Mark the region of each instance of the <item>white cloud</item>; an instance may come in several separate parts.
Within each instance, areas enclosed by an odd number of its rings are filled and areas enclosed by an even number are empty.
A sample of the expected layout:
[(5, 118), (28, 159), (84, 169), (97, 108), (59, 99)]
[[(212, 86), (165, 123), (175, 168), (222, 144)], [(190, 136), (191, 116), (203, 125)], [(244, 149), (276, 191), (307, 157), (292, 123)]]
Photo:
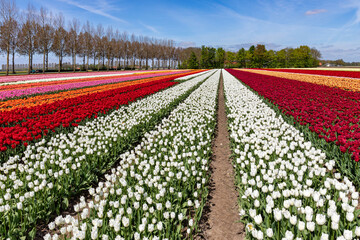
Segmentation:
[(345, 60), (343, 61), (350, 61), (348, 62), (354, 61), (358, 62), (359, 60), (358, 56), (360, 55), (360, 46), (354, 46), (350, 48), (341, 45), (337, 45), (329, 48), (321, 47), (318, 48), (322, 54), (322, 59), (330, 60), (343, 59)]
[(313, 9), (315, 10), (310, 10), (306, 11), (305, 15), (314, 15), (326, 12), (328, 11), (325, 9)]
[(94, 7), (80, 3), (70, 0), (60, 0), (58, 1), (64, 2), (68, 4), (82, 9), (95, 14), (106, 17), (115, 21), (123, 23), (128, 23), (127, 21), (118, 17), (112, 15), (106, 12), (103, 8), (101, 9), (97, 7)]
[(139, 23), (147, 29), (153, 32), (154, 33), (158, 34), (159, 32), (155, 27), (145, 24), (142, 22)]
[(196, 43), (192, 41), (182, 41), (178, 43), (178, 47), (186, 48), (191, 47), (196, 47)]
[(355, 18), (356, 17), (353, 23), (354, 24), (360, 23), (360, 1), (356, 0), (351, 0), (349, 4), (347, 5), (348, 7), (356, 9), (356, 14)]

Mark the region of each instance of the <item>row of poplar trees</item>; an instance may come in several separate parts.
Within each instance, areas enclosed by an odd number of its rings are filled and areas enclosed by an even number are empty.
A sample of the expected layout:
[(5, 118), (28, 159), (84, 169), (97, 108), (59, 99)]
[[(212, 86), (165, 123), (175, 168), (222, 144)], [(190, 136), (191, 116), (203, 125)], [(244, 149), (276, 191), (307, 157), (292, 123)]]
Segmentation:
[[(43, 72), (47, 71), (49, 60), (49, 54), (53, 54), (57, 56), (58, 60), (58, 72), (62, 70), (63, 62), (63, 58), (71, 55), (73, 72), (76, 70), (77, 57), (79, 57), (85, 71), (89, 70), (89, 65), (108, 70), (114, 66), (114, 60), (119, 65), (115, 68), (135, 68), (135, 60), (139, 60), (140, 67), (148, 68), (151, 60), (151, 68), (155, 67), (159, 68), (160, 61), (168, 68), (174, 65), (172, 61), (177, 61), (180, 49), (175, 47), (175, 41), (166, 39), (157, 39), (144, 36), (137, 36), (115, 30), (110, 26), (105, 29), (101, 24), (94, 27), (89, 21), (82, 25), (79, 20), (75, 18), (67, 23), (66, 22), (62, 13), (54, 14), (42, 7), (38, 11), (30, 3), (25, 11), (20, 11), (16, 5), (15, 0), (0, 0), (0, 46), (2, 53), (6, 55), (6, 73), (8, 76), (10, 69), (10, 57), (12, 57), (12, 72), (15, 73), (14, 68), (16, 55), (26, 56), (28, 59), (28, 73), (32, 72), (33, 59), (35, 54), (42, 54), (43, 64)], [(142, 62), (145, 62), (145, 66), (140, 66)], [(119, 66), (122, 61), (125, 66)], [(157, 66), (153, 65), (157, 62)]]

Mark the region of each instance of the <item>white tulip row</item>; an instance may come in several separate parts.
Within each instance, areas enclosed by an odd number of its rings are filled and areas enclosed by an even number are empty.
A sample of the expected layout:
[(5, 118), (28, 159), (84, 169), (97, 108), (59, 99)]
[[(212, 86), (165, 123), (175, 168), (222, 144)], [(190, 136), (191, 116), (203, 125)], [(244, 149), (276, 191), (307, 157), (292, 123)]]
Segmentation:
[(338, 173), (334, 173), (335, 160), (328, 159), (322, 150), (314, 148), (311, 143), (305, 140), (302, 133), (288, 124), (255, 94), (227, 72), (224, 72), (224, 88), (227, 101), (226, 105), (230, 112), (228, 116), (229, 122), (230, 134), (234, 156), (234, 167), (236, 171), (240, 197), (239, 201), (242, 220), (246, 223), (247, 235), (253, 239), (284, 239), (288, 240), (297, 239), (345, 239), (349, 240), (360, 236), (359, 211), (357, 207), (359, 203), (359, 194), (350, 180)]
[(200, 76), (204, 74), (206, 72), (198, 72), (200, 73), (196, 73), (194, 74), (185, 76), (175, 79), (178, 80), (187, 80), (191, 78)]
[(153, 131), (146, 134), (139, 145), (132, 150), (121, 155), (121, 161), (119, 166), (111, 170), (105, 177), (107, 181), (99, 182), (98, 186), (89, 190), (92, 199), (80, 198), (80, 202), (73, 207), (78, 214), (75, 218), (69, 215), (57, 217), (49, 226), (50, 230), (59, 229), (58, 233), (45, 235), (45, 240), (66, 238), (77, 239), (180, 239), (184, 232), (190, 236), (196, 224), (198, 214), (206, 197), (205, 187), (207, 180), (208, 165), (211, 154), (211, 145), (215, 124), (216, 98), (220, 74), (219, 70), (207, 80), (182, 103)]
[[(75, 128), (73, 132), (58, 134), (47, 141), (43, 140), (33, 145), (29, 145), (22, 156), (17, 155), (12, 157), (0, 166), (0, 222), (4, 222), (6, 217), (20, 218), (22, 214), (28, 214), (36, 216), (38, 211), (42, 211), (42, 205), (50, 205), (53, 197), (69, 195), (67, 188), (75, 184), (81, 186), (82, 181), (86, 181), (87, 173), (101, 168), (104, 162), (118, 158), (118, 156), (113, 156), (115, 144), (129, 144), (124, 141), (130, 131), (140, 124), (151, 121), (153, 115), (166, 108), (175, 100), (215, 72), (209, 71), (203, 75), (152, 95), (122, 107), (108, 115), (99, 117)], [(22, 219), (18, 224), (26, 224)], [(4, 225), (0, 224), (0, 233)], [(7, 224), (14, 226), (14, 222)]]

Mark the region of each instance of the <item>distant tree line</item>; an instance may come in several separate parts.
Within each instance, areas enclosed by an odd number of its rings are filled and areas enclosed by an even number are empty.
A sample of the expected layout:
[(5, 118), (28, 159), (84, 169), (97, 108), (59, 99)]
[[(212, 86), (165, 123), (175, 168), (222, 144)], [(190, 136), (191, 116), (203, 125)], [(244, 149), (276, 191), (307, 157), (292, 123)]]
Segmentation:
[(360, 66), (360, 62), (346, 62), (342, 59), (339, 59), (335, 60), (321, 60), (321, 65), (323, 66), (327, 66), (325, 65), (329, 64), (329, 66)]
[(241, 68), (300, 68), (315, 67), (319, 66), (319, 61), (321, 57), (321, 53), (317, 49), (306, 46), (301, 46), (297, 48), (285, 48), (279, 51), (267, 50), (264, 45), (259, 44), (255, 46), (251, 46), (248, 50), (242, 48), (236, 52), (226, 51), (222, 48), (216, 48), (202, 46), (202, 48), (192, 48), (184, 49), (179, 56), (180, 68), (217, 68), (221, 67), (234, 68), (234, 67)]
[[(0, 47), (2, 54), (6, 54), (6, 75), (11, 71), (14, 73), (16, 55), (26, 56), (28, 59), (28, 73), (32, 72), (33, 59), (36, 54), (41, 55), (43, 60), (43, 73), (48, 69), (49, 58), (49, 54), (54, 54), (58, 59), (58, 72), (62, 70), (63, 57), (71, 56), (73, 72), (75, 71), (77, 62), (82, 62), (82, 69), (87, 71), (91, 68), (95, 70), (114, 68), (115, 60), (118, 64), (117, 69), (135, 68), (135, 60), (139, 60), (140, 68), (148, 69), (151, 61), (151, 69), (158, 68), (160, 64), (169, 68), (177, 64), (180, 48), (176, 48), (174, 40), (164, 39), (157, 39), (144, 36), (140, 36), (130, 35), (126, 32), (120, 32), (114, 29), (110, 26), (106, 29), (100, 24), (95, 27), (88, 21), (84, 24), (75, 18), (67, 23), (62, 13), (54, 14), (42, 7), (38, 11), (30, 3), (25, 11), (20, 11), (16, 5), (15, 0), (0, 0)], [(10, 62), (11, 57), (13, 69), (9, 69)], [(119, 66), (122, 61), (125, 66)], [(145, 62), (145, 66), (141, 66), (142, 62)]]

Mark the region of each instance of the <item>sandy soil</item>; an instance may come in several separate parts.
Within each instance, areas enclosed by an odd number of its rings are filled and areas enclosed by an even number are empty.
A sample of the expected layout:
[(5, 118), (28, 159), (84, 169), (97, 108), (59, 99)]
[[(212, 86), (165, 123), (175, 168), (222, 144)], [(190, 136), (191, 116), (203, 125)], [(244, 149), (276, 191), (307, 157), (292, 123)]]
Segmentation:
[(197, 239), (222, 240), (236, 240), (245, 238), (245, 229), (243, 224), (239, 222), (240, 218), (239, 216), (237, 200), (238, 196), (234, 182), (234, 173), (230, 158), (231, 153), (229, 135), (227, 128), (227, 119), (225, 109), (225, 104), (223, 84), (223, 79), (221, 74), (218, 102), (217, 123), (216, 136), (213, 143), (213, 159), (211, 165), (211, 179), (210, 181), (208, 203), (204, 210), (203, 217), (200, 224), (201, 233), (198, 235)]

